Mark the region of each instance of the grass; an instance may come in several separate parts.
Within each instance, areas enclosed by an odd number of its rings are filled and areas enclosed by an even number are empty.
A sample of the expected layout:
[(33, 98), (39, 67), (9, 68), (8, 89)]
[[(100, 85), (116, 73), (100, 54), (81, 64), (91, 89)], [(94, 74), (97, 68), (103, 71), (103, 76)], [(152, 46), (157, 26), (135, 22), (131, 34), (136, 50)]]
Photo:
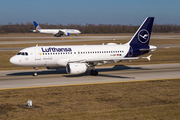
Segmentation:
[[(71, 86), (66, 86), (43, 88), (20, 89), (8, 90), (0, 90), (0, 119), (16, 119), (20, 120), (29, 119), (35, 119), (42, 120), (46, 119), (69, 120), (73, 119), (74, 120), (97, 120), (101, 119), (106, 120), (112, 119), (125, 120), (139, 119), (137, 120), (152, 119), (157, 119), (161, 120), (172, 119), (180, 119), (179, 109), (180, 111), (180, 78), (175, 80), (163, 80), (157, 81), (135, 82), (122, 83), (102, 84), (87, 85)], [(28, 100), (32, 100), (34, 108), (26, 109), (22, 107), (26, 105)]]

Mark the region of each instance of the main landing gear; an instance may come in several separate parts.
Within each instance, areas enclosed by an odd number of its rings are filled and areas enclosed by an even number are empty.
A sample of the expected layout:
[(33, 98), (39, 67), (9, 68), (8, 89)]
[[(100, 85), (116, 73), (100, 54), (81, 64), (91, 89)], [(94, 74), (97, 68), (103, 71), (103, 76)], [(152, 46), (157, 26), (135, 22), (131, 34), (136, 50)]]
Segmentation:
[(96, 70), (91, 70), (90, 73), (91, 75), (96, 76), (98, 75), (98, 71)]
[(35, 71), (33, 74), (33, 76), (37, 76), (37, 73), (38, 67), (34, 67)]
[(61, 35), (57, 33), (57, 34), (54, 35), (54, 37), (61, 37)]

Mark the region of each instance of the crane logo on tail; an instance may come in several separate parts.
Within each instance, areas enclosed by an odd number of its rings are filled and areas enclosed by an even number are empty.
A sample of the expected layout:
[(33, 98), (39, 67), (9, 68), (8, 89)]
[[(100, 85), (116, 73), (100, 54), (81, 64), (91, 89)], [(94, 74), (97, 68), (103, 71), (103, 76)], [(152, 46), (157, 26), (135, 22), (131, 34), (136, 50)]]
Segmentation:
[(145, 43), (148, 42), (149, 38), (149, 32), (147, 30), (143, 29), (138, 33), (138, 39), (141, 43)]

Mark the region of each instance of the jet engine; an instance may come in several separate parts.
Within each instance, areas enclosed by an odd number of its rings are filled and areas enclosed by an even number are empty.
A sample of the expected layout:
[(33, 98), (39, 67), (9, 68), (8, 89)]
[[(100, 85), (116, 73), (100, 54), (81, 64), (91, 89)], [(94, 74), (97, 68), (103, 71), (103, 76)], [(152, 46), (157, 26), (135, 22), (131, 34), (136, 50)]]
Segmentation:
[(66, 72), (69, 74), (78, 74), (85, 73), (87, 69), (86, 63), (68, 63), (66, 67)]
[(71, 34), (66, 32), (64, 33), (67, 37), (68, 36)]

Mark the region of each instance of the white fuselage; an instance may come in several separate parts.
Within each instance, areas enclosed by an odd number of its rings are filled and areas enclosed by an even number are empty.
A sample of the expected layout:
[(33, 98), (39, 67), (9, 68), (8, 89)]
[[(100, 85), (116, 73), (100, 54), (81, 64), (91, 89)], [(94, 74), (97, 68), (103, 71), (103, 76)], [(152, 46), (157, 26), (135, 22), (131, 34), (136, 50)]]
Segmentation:
[(37, 32), (45, 34), (51, 34), (55, 35), (56, 34), (60, 31), (64, 32), (65, 34), (69, 33), (70, 34), (75, 34), (76, 35), (82, 33), (78, 30), (74, 29), (40, 29), (36, 31), (35, 29), (33, 32)]
[[(13, 56), (10, 60), (11, 63), (16, 65), (25, 66), (30, 66), (35, 67), (44, 66), (48, 67), (53, 66), (66, 66), (68, 62), (75, 61), (82, 62), (87, 60), (92, 61), (90, 60), (96, 61), (97, 58), (97, 61), (97, 63), (102, 63), (104, 64), (112, 61), (106, 61), (106, 59), (122, 58), (124, 58), (127, 54), (130, 46), (127, 44), (123, 45), (119, 45), (111, 43), (107, 45), (81, 45), (61, 46), (39, 46), (26, 48), (20, 51), (18, 55)], [(98, 61), (102, 61), (100, 62), (98, 62)]]

